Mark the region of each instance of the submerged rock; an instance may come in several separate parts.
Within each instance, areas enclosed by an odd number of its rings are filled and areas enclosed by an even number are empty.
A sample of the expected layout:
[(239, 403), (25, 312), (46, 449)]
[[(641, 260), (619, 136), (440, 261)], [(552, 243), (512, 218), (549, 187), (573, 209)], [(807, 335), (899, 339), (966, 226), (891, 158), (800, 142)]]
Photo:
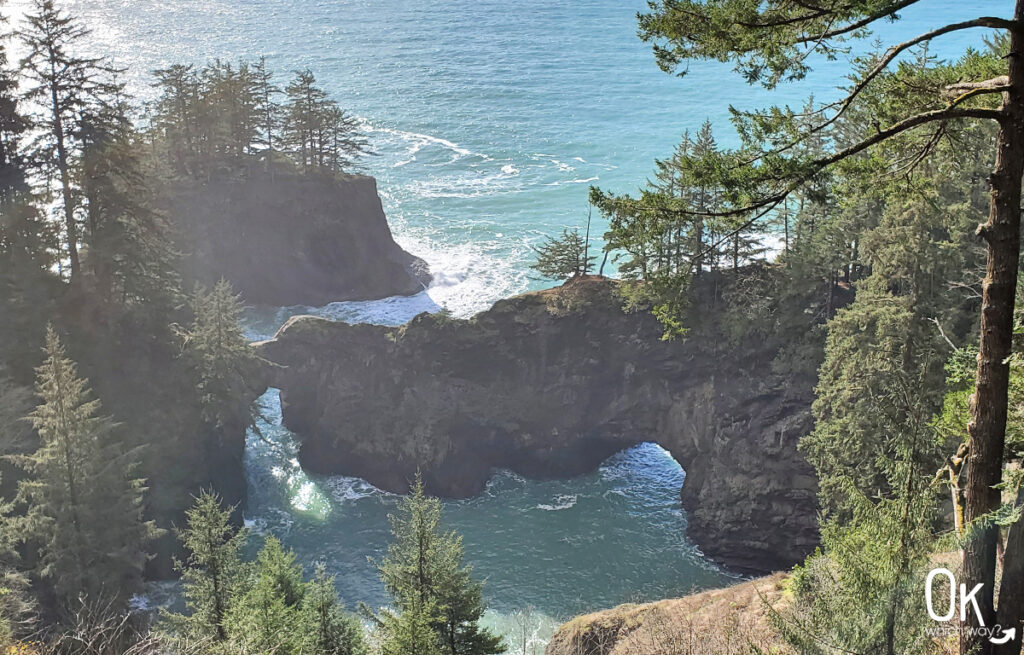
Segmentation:
[(263, 357), (278, 365), (268, 372), (271, 386), (280, 388), (284, 423), (302, 440), (298, 458), (305, 468), (316, 473), (360, 476), (386, 490), (402, 492), (419, 469), (430, 492), (451, 498), (479, 494), (496, 468), (507, 468), (530, 478), (569, 477), (590, 471), (615, 452), (642, 442), (656, 442), (669, 451), (687, 473), (680, 497), (688, 515), (688, 533), (707, 555), (739, 571), (764, 572), (792, 566), (817, 545), (816, 478), (795, 444), (813, 426), (810, 411), (814, 376), (781, 376), (771, 364), (782, 342), (757, 338), (734, 348), (715, 338), (661, 341), (662, 328), (649, 312), (625, 313), (614, 282), (588, 277), (551, 290), (505, 299), (468, 321), (424, 313), (400, 328), (345, 324), (309, 316), (293, 317), (272, 340), (256, 345)]
[(178, 183), (167, 195), (172, 199), (169, 211), (183, 256), (182, 272), (187, 282), (199, 282), (210, 287), (224, 276), (249, 303), (276, 305), (323, 305), (336, 301), (374, 299), (397, 295), (411, 295), (422, 291), (431, 279), (426, 263), (400, 248), (393, 239), (372, 176), (269, 172), (257, 169), (238, 178), (216, 179), (206, 183)]

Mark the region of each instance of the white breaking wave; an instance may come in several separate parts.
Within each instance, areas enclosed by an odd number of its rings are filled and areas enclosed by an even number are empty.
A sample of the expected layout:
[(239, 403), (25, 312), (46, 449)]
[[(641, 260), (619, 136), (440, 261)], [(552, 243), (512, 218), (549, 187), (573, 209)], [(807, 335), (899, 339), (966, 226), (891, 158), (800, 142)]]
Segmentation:
[(576, 505), (578, 498), (577, 494), (565, 494), (556, 496), (552, 504), (538, 504), (535, 508), (547, 511), (557, 511), (571, 508)]
[(344, 476), (333, 476), (326, 481), (326, 485), (330, 490), (332, 498), (340, 503), (351, 502), (374, 496), (389, 496), (393, 495), (378, 488), (360, 478)]
[(557, 181), (545, 184), (542, 186), (560, 186), (568, 184), (581, 184), (593, 182), (599, 180), (599, 176), (595, 176), (587, 178), (581, 178), (569, 180)]
[(453, 153), (453, 161), (465, 157), (477, 157), (485, 161), (492, 161), (491, 157), (487, 154), (475, 152), (443, 137), (374, 125), (365, 119), (359, 119), (360, 127), (366, 132), (391, 135), (412, 144), (407, 156), (412, 156), (409, 160), (394, 165), (394, 167), (413, 161), (420, 150), (428, 145), (439, 146)]

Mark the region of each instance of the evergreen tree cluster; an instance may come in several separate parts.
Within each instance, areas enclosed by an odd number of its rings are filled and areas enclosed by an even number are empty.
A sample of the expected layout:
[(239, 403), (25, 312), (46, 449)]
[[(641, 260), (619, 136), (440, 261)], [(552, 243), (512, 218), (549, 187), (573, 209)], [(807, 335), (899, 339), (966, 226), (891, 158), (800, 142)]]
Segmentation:
[[(687, 136), (669, 161), (658, 162), (655, 178), (636, 198), (593, 189), (592, 200), (609, 218), (608, 246), (633, 282), (622, 289), (628, 302), (639, 297), (651, 304), (670, 335), (726, 333), (733, 340), (772, 338), (787, 343), (772, 366), (784, 374), (817, 374), (813, 431), (799, 445), (819, 476), (822, 545), (788, 581), (789, 601), (771, 617), (786, 646), (800, 653), (901, 653), (946, 652), (922, 603), (927, 571), (962, 556), (961, 579), (980, 584), (985, 625), (1016, 629), (1016, 637), (995, 646), (967, 628), (952, 645), (963, 653), (1018, 653), (1024, 623), (1024, 524), (1022, 512), (1019, 334), (1010, 343), (1010, 322), (992, 322), (1014, 306), (1013, 281), (1016, 277), (1019, 209), (1001, 210), (998, 199), (1020, 192), (1020, 173), (998, 178), (1001, 165), (1024, 158), (1024, 144), (1012, 143), (1003, 117), (1022, 110), (1020, 96), (1006, 95), (1006, 58), (1015, 56), (1024, 28), (1008, 20), (983, 16), (855, 58), (846, 96), (830, 103), (732, 113), (741, 144), (734, 152), (717, 150), (706, 125), (692, 142)], [(639, 23), (664, 69), (674, 71), (691, 59), (730, 59), (747, 78), (768, 88), (807, 73), (807, 48), (836, 54), (845, 40), (909, 3), (825, 4), (675, 0), (653, 3)], [(937, 61), (927, 50), (928, 39), (970, 27), (1002, 29), (986, 45), (951, 62)], [(1000, 366), (1007, 368), (1009, 402), (998, 397)], [(771, 261), (749, 265), (775, 240)]]
[[(105, 59), (84, 54), (89, 32), (55, 0), (33, 0), (17, 32), (0, 17), (5, 39), (0, 39), (0, 451), (6, 487), (17, 491), (0, 503), (0, 641), (23, 637), (30, 631), (72, 624), (86, 605), (123, 612), (130, 597), (141, 590), (144, 572), (165, 532), (154, 525), (148, 479), (180, 474), (164, 470), (169, 456), (180, 456), (199, 437), (243, 431), (252, 421), (252, 390), (244, 383), (255, 363), (238, 323), (240, 304), (227, 283), (189, 295), (182, 290), (159, 178), (167, 163), (160, 161), (153, 134), (130, 121), (134, 109), (124, 93), (119, 71)], [(19, 40), (24, 58), (12, 63), (6, 53), (10, 37)], [(180, 397), (181, 412), (168, 411), (163, 394), (172, 388)], [(207, 112), (227, 112), (210, 103)]]
[(175, 65), (155, 72), (159, 97), (153, 105), (150, 120), (153, 140), (175, 174), (203, 179), (215, 175), (235, 172), (259, 160), (268, 168), (285, 163), (305, 171), (321, 170), (341, 173), (351, 169), (370, 148), (356, 120), (342, 109), (316, 82), (313, 72), (308, 69), (296, 72), (292, 80), (282, 89), (275, 84), (273, 75), (263, 58), (255, 62), (242, 61), (236, 65), (218, 60), (198, 70), (189, 65)]
[(362, 626), (355, 616), (344, 611), (332, 578), (320, 564), (312, 580), (304, 581), (302, 568), (276, 538), (267, 537), (255, 560), (246, 562), (242, 553), (249, 535), (246, 530), (232, 525), (230, 508), (223, 508), (218, 497), (210, 493), (202, 493), (187, 514), (187, 525), (179, 535), (189, 554), (187, 560), (177, 564), (182, 576), (188, 614), (165, 613), (162, 624), (166, 643), (184, 652), (198, 644), (205, 652), (226, 653), (322, 653), (326, 655), (362, 655), (367, 652)]
[(385, 558), (377, 564), (382, 580), (394, 603), (376, 614), (364, 606), (361, 611), (373, 627), (370, 636), (357, 616), (344, 610), (333, 578), (320, 563), (308, 582), (294, 554), (272, 536), (266, 538), (254, 561), (245, 561), (243, 551), (250, 534), (231, 523), (231, 509), (223, 507), (218, 497), (206, 492), (197, 497), (179, 537), (190, 555), (178, 564), (184, 586), (187, 614), (165, 613), (161, 625), (164, 642), (183, 652), (199, 643), (206, 652), (347, 655), (495, 655), (506, 651), (501, 639), (478, 624), (485, 609), (481, 584), (471, 577), (471, 567), (463, 564), (464, 553), (460, 536), (442, 530), (439, 500), (426, 496), (418, 479), (410, 496), (400, 501), (399, 513), (391, 517), (393, 541)]

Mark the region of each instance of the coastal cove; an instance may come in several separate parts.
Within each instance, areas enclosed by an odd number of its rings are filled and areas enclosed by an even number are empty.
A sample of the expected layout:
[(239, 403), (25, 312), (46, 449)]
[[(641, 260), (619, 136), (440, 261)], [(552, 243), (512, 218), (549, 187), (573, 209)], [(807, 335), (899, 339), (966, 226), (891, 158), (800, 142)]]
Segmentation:
[[(870, 65), (867, 39), (813, 58), (802, 76), (804, 38), (790, 47), (791, 63), (784, 84), (747, 85), (743, 58), (687, 53), (674, 76), (660, 69), (643, 33), (689, 29), (687, 12), (664, 0), (664, 25), (651, 30), (645, 0), (524, 1), (282, 0), (66, 0), (87, 27), (72, 35), (112, 68), (94, 68), (112, 80), (63, 116), (55, 85), (47, 124), (45, 53), (25, 35), (58, 15), (47, 0), (2, 0), (14, 45), (3, 51), (19, 70), (0, 96), (30, 87), (0, 127), (0, 163), (10, 143), (0, 254), (0, 411), (0, 570), (13, 584), (0, 592), (0, 654), (27, 642), (30, 610), (61, 630), (86, 616), (70, 606), (115, 589), (120, 615), (144, 628), (122, 639), (177, 655), (212, 644), (211, 652), (459, 655), (456, 633), (472, 655), (519, 655), (650, 655), (670, 623), (714, 641), (737, 625), (755, 629), (716, 655), (806, 652), (779, 617), (838, 633), (848, 612), (854, 645), (884, 613), (889, 655), (917, 655), (917, 644), (942, 645), (922, 618), (921, 572), (964, 542), (962, 576), (988, 576), (987, 617), (1024, 604), (1003, 581), (1024, 578), (1024, 520), (988, 525), (998, 505), (1012, 516), (1024, 493), (997, 493), (1000, 475), (1017, 484), (1024, 461), (1024, 365), (1017, 242), (992, 237), (984, 216), (1019, 218), (1018, 175), (990, 174), (1009, 122), (984, 102), (1024, 105), (1024, 72), (1018, 89), (993, 74), (982, 92), (946, 97), (978, 70), (1002, 72), (1009, 41), (982, 42), (978, 24), (994, 21), (1024, 46), (1024, 0), (1013, 23), (988, 16), (868, 73), (864, 94), (821, 110), (828, 122), (810, 128), (811, 103), (835, 100)], [(873, 24), (880, 45), (976, 14), (970, 3), (930, 0)], [(743, 13), (727, 0), (692, 0), (729, 18), (701, 24), (722, 39), (719, 23), (743, 32)], [(1002, 262), (997, 314), (989, 298), (996, 250)], [(806, 108), (754, 116), (741, 112), (771, 105)], [(787, 18), (752, 30), (788, 31)], [(1024, 169), (1024, 127), (1015, 151)]]
[[(266, 55), (277, 70), (315, 67), (325, 85), (361, 118), (377, 153), (361, 164), (374, 177), (395, 240), (407, 251), (426, 260), (434, 278), (426, 292), (377, 300), (331, 303), (323, 306), (253, 307), (245, 319), (250, 339), (268, 339), (292, 315), (311, 314), (345, 322), (399, 325), (422, 313), (448, 309), (466, 319), (502, 298), (548, 285), (528, 273), (532, 246), (545, 234), (586, 221), (586, 190), (591, 183), (626, 190), (643, 184), (654, 158), (664, 156), (682, 131), (711, 118), (721, 142), (731, 144), (727, 106), (759, 107), (766, 93), (711, 71), (724, 67), (700, 63), (681, 81), (658, 72), (648, 47), (635, 39), (634, 15), (645, 3), (592, 2), (599, 15), (585, 26), (568, 26), (574, 12), (552, 7), (523, 7), (522, 12), (544, 18), (523, 24), (520, 36), (494, 44), (505, 54), (475, 58), (450, 36), (450, 20), (478, 24), (483, 39), (506, 28), (498, 7), (442, 3), (426, 19), (408, 4), (381, 33), (370, 2), (317, 7), (314, 14), (298, 15), (270, 0), (251, 13), (238, 11), (225, 1), (202, 11), (185, 5), (148, 6), (126, 4), (104, 16), (94, 15), (100, 46), (130, 68), (131, 83), (138, 93), (147, 94), (146, 70), (173, 62)], [(479, 497), (445, 502), (451, 525), (466, 535), (469, 558), (488, 581), (485, 594), (495, 611), (489, 619), (511, 634), (510, 612), (532, 605), (550, 618), (539, 620), (543, 635), (573, 614), (636, 600), (650, 600), (728, 584), (739, 575), (707, 560), (686, 535), (687, 520), (678, 495), (685, 473), (665, 450), (648, 443), (612, 457), (594, 473), (561, 481), (533, 481), (499, 471)], [(246, 446), (247, 520), (256, 531), (279, 536), (308, 564), (324, 560), (338, 577), (338, 588), (347, 602), (381, 603), (384, 595), (367, 556), (380, 555), (386, 542), (386, 516), (396, 499), (357, 478), (310, 475), (297, 466), (294, 436), (280, 425), (279, 391), (272, 389), (260, 399), (270, 444), (250, 433)], [(834, 96), (838, 66), (822, 65), (804, 82), (783, 87), (782, 100), (800, 104), (810, 93), (822, 99)], [(173, 41), (140, 42), (153, 36), (160, 11), (171, 11), (179, 33)], [(551, 59), (550, 45), (566, 40), (579, 59)], [(551, 571), (560, 560), (593, 552), (594, 562)], [(930, 24), (931, 18), (911, 10), (898, 29)], [(948, 53), (958, 53), (970, 37), (963, 33), (941, 43)], [(380, 53), (384, 42), (405, 43), (399, 51)], [(581, 543), (572, 533), (596, 533), (594, 543)], [(446, 63), (454, 50), (462, 67), (458, 73)], [(308, 23), (325, 26), (309, 40)], [(955, 16), (959, 5), (949, 2), (944, 16)], [(496, 523), (509, 523), (509, 531), (492, 529)], [(408, 36), (413, 29), (426, 31), (419, 39)], [(595, 215), (595, 234), (604, 229)], [(717, 93), (722, 84), (735, 93)]]
[[(516, 614), (529, 609), (529, 645), (539, 653), (556, 626), (576, 614), (625, 602), (649, 600), (730, 584), (743, 576), (708, 560), (686, 535), (687, 520), (678, 495), (686, 474), (667, 451), (650, 442), (613, 455), (593, 471), (564, 479), (532, 480), (509, 471), (495, 470), (482, 492), (465, 499), (444, 501), (446, 525), (461, 532), (476, 573), (486, 580), (487, 622), (518, 644)], [(369, 557), (381, 557), (387, 541), (387, 514), (393, 512), (398, 497), (355, 477), (321, 475), (304, 472), (297, 458), (298, 437), (282, 425), (279, 390), (271, 387), (260, 399), (262, 437), (249, 433), (244, 461), (248, 486), (246, 521), (257, 533), (276, 534), (306, 562), (323, 561), (336, 576), (339, 589), (349, 603), (383, 604), (386, 598)], [(321, 308), (249, 309), (246, 316), (249, 338), (256, 341), (269, 338), (292, 315), (313, 314), (346, 321), (399, 325), (429, 308), (427, 294), (372, 301), (337, 303)]]

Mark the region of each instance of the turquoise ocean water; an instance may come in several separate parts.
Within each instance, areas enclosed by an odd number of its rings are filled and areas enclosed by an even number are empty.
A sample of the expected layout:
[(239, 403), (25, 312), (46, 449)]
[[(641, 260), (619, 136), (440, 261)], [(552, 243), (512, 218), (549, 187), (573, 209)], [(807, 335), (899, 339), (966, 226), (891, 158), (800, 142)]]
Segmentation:
[[(636, 35), (635, 16), (644, 0), (522, 0), (512, 3), (489, 0), (71, 0), (65, 4), (94, 29), (92, 48), (126, 67), (132, 93), (151, 98), (149, 70), (175, 63), (266, 56), (283, 81), (289, 71), (309, 66), (329, 92), (361, 121), (377, 154), (365, 160), (362, 170), (375, 177), (397, 241), (430, 263), (436, 282), (418, 297), (310, 308), (258, 308), (250, 312), (248, 328), (253, 339), (268, 336), (292, 313), (314, 312), (342, 320), (395, 324), (445, 305), (461, 317), (486, 308), (496, 299), (543, 285), (529, 276), (530, 247), (548, 234), (585, 223), (590, 184), (626, 192), (644, 183), (654, 158), (667, 156), (683, 132), (711, 119), (721, 143), (733, 143), (726, 110), (835, 97), (846, 62), (821, 62), (806, 80), (769, 93), (746, 85), (723, 64), (696, 63), (682, 80), (662, 73)], [(510, 611), (534, 605), (533, 646), (539, 647), (556, 618), (627, 601), (654, 598), (722, 584), (733, 577), (705, 560), (684, 535), (686, 518), (677, 496), (684, 474), (663, 450), (648, 444), (610, 458), (597, 472), (569, 481), (527, 481), (508, 473), (497, 473), (484, 496), (446, 504), (448, 523), (465, 534), (468, 556), (487, 583), (491, 622), (510, 631)], [(279, 424), (279, 403), (273, 390), (262, 398), (272, 445), (251, 437), (247, 457), (251, 502), (247, 517), (254, 529), (276, 533), (307, 562), (323, 559), (338, 576), (339, 588), (347, 600), (380, 604), (385, 600), (366, 557), (380, 554), (386, 540), (386, 515), (395, 499), (353, 478), (308, 478), (294, 464), (292, 437)], [(1009, 1), (964, 2), (929, 0), (878, 32), (887, 42), (978, 13), (1008, 14)], [(936, 55), (951, 56), (980, 41), (980, 33), (963, 31), (931, 46)], [(17, 17), (27, 1), (11, 0), (6, 10)]]

